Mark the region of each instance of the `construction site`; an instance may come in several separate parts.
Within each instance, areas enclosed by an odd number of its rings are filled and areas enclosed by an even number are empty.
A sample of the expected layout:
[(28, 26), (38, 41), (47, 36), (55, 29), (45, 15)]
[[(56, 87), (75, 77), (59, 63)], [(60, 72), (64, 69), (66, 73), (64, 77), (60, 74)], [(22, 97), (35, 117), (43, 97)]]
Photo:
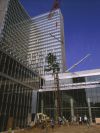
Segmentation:
[(67, 133), (100, 133), (100, 69), (87, 70), (75, 72), (69, 72), (74, 68), (75, 68), (80, 64), (89, 58), (91, 54), (88, 53), (80, 59), (74, 64), (69, 68), (66, 69), (65, 45), (64, 36), (64, 22), (60, 7), (61, 1), (59, 0), (55, 0), (50, 11), (41, 15), (31, 18), (24, 9), (19, 0), (0, 0), (0, 9), (2, 12), (0, 18), (0, 132), (5, 133), (33, 133), (31, 132), (38, 133)]

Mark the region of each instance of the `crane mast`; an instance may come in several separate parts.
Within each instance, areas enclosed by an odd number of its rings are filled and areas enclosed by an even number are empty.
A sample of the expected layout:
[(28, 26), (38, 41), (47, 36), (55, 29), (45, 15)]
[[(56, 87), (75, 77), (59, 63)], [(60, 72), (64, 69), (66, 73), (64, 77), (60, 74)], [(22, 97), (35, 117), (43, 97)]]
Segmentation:
[(48, 19), (51, 19), (53, 15), (53, 11), (55, 11), (55, 10), (60, 8), (60, 4), (59, 0), (54, 0), (54, 2), (53, 7), (52, 7), (48, 16)]

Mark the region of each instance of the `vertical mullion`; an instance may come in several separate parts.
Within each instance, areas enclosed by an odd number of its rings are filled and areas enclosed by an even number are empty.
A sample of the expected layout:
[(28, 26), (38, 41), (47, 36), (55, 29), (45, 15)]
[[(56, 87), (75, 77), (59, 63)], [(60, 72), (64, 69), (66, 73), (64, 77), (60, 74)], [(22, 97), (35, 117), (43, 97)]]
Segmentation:
[[(29, 104), (29, 91), (27, 87), (27, 108), (28, 109)], [(27, 112), (29, 111), (27, 110)]]
[(18, 118), (18, 127), (20, 127), (20, 96), (21, 98), (20, 94), (21, 86), (20, 84), (18, 95), (19, 99), (18, 108), (18, 112), (17, 110), (18, 114), (17, 116)]
[(22, 67), (20, 63), (20, 76), (19, 80), (21, 81), (22, 77)]
[(25, 110), (26, 120), (25, 124), (26, 122), (26, 127), (27, 125), (27, 106), (28, 98), (27, 91), (27, 87), (26, 89), (26, 101)]
[(8, 113), (10, 117), (11, 110), (13, 97), (14, 92), (14, 88), (15, 84), (13, 81), (11, 88), (11, 92), (10, 90), (11, 95), (9, 105), (9, 113)]
[[(11, 88), (11, 95), (10, 100), (11, 98), (10, 102), (9, 111), (9, 115), (10, 113), (11, 108), (12, 104), (11, 106), (12, 102), (13, 94), (14, 90), (15, 82), (13, 82)], [(14, 73), (13, 77), (15, 77), (15, 73), (17, 72), (13, 71)], [(17, 62), (15, 65), (15, 70), (16, 68)], [(14, 61), (13, 60), (13, 64), (12, 67), (14, 65)], [(11, 73), (11, 75), (12, 75), (12, 74)], [(11, 80), (11, 82), (12, 82), (12, 81)]]
[[(9, 87), (6, 89), (8, 89), (5, 94), (7, 95), (7, 97), (5, 103), (5, 107), (4, 114), (7, 118), (7, 111), (9, 112), (9, 109), (7, 110), (7, 106), (8, 108), (10, 104), (8, 103), (9, 99), (9, 94), (10, 96), (9, 92), (10, 93), (9, 89), (10, 91), (10, 81), (8, 81)], [(4, 116), (2, 128), (4, 129), (5, 125), (4, 126), (5, 122), (5, 118)]]
[(12, 65), (11, 69), (10, 67), (11, 71), (10, 76), (12, 76), (12, 72), (14, 71), (12, 71), (14, 63), (14, 61), (13, 59)]
[(9, 59), (8, 65), (7, 72), (6, 72), (8, 76), (9, 67), (10, 61), (9, 55), (8, 57), (8, 61)]
[(18, 107), (20, 107), (19, 111), (20, 117), (20, 127), (21, 125), (22, 117), (21, 113), (22, 115), (22, 101), (23, 103), (22, 99), (22, 95), (23, 87), (21, 87), (20, 96), (21, 97), (20, 100), (20, 106)]
[(26, 104), (25, 98), (26, 100), (25, 95), (25, 91), (26, 91), (24, 87), (23, 94), (23, 124), (25, 128), (25, 102)]
[(0, 58), (0, 65), (2, 65), (1, 62), (3, 55), (3, 53), (1, 53)]
[(26, 87), (25, 90), (25, 108), (24, 106), (25, 110), (24, 108), (25, 113), (24, 111), (25, 119), (24, 124), (26, 127), (26, 106), (27, 96), (26, 92), (27, 94)]
[[(5, 68), (5, 63), (6, 65), (5, 61), (6, 62), (7, 55), (3, 54), (5, 55), (3, 67), (2, 72), (4, 72)], [(2, 55), (2, 57), (3, 57), (3, 56)]]
[(23, 86), (22, 89), (22, 95), (21, 93), (22, 97), (21, 108), (22, 108), (21, 111), (21, 119), (22, 117), (21, 123), (21, 127), (23, 127), (24, 123), (23, 125), (24, 118), (23, 120), (24, 116), (23, 114), (24, 110), (24, 90), (23, 92), (24, 88)]
[[(16, 111), (15, 108), (16, 110), (16, 97), (17, 93), (16, 95), (17, 89), (17, 84), (14, 91), (15, 95), (14, 93), (14, 97), (13, 110), (13, 114), (12, 112), (14, 119), (15, 119), (15, 115), (14, 115)], [(15, 121), (14, 122), (13, 127), (15, 125)]]
[(17, 71), (17, 79), (19, 79), (20, 73), (19, 69), (20, 71), (20, 64), (18, 64), (17, 69), (18, 73)]
[[(26, 90), (26, 118), (29, 118), (28, 117), (28, 90)], [(27, 124), (27, 119), (26, 120), (26, 126)], [(26, 89), (28, 89), (27, 87)]]
[(30, 111), (31, 113), (32, 107), (32, 90), (30, 90), (29, 95), (30, 93), (29, 98), (29, 105)]
[(2, 108), (4, 99), (5, 91), (7, 83), (7, 79), (4, 80), (6, 81), (2, 83), (4, 83), (4, 87), (3, 96), (1, 104), (1, 108), (0, 111), (2, 114)]
[[(3, 77), (1, 77), (0, 83), (0, 90), (2, 85), (3, 83)], [(1, 95), (2, 94), (2, 90), (1, 89), (0, 91), (1, 91)], [(1, 109), (2, 105), (0, 108), (0, 113), (1, 111)], [(2, 104), (2, 99), (1, 102)]]
[[(16, 92), (17, 97), (16, 110), (15, 116), (16, 120), (16, 123), (18, 127), (18, 122), (17, 124), (18, 120), (18, 111), (19, 99), (18, 92), (19, 94), (19, 87), (20, 87), (18, 83), (17, 94)], [(15, 126), (16, 126), (16, 125), (15, 124)]]

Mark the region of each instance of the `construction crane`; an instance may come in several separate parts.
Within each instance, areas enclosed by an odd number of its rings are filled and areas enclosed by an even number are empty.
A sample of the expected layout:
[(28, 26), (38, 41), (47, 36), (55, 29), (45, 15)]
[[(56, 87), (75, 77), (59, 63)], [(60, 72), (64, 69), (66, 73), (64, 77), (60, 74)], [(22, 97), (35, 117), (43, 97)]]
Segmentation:
[(52, 8), (48, 16), (48, 19), (51, 19), (54, 14), (54, 12), (55, 10), (60, 8), (60, 4), (61, 0), (54, 0), (54, 3)]
[(56, 10), (56, 9), (60, 8), (59, 0), (55, 0), (53, 5), (52, 10)]
[[(61, 116), (62, 115), (61, 110), (61, 97), (59, 83), (59, 77), (58, 72), (56, 72), (55, 77), (55, 86), (56, 84), (55, 96), (57, 101), (56, 105), (57, 113), (56, 111), (57, 115), (57, 116)], [(50, 19), (54, 16), (54, 12), (55, 10), (60, 8), (60, 4), (61, 0), (55, 0), (52, 8), (48, 16), (48, 19)], [(78, 65), (83, 61), (89, 57), (90, 55), (91, 54), (87, 54), (86, 56), (72, 66), (67, 70), (65, 71), (68, 72), (72, 69), (76, 67)], [(51, 33), (50, 32), (50, 36), (57, 40), (57, 41), (62, 43), (63, 45), (64, 42)], [(58, 24), (57, 25), (57, 20), (56, 23), (56, 28)]]
[(57, 40), (57, 41), (62, 43), (63, 44), (64, 44), (63, 40), (61, 40), (51, 33), (50, 32), (50, 36)]
[[(59, 85), (59, 76), (57, 72), (56, 74), (56, 85), (57, 89), (56, 93), (57, 103), (57, 111), (59, 116), (61, 116), (62, 112), (61, 114), (61, 97)], [(87, 55), (83, 57), (83, 58), (73, 65), (67, 70), (64, 72), (68, 72), (74, 68), (86, 59), (91, 55), (89, 54), (87, 54)]]
[(73, 65), (68, 69), (64, 72), (68, 72), (77, 66), (91, 55), (89, 54), (87, 54), (87, 55), (83, 57), (83, 58)]

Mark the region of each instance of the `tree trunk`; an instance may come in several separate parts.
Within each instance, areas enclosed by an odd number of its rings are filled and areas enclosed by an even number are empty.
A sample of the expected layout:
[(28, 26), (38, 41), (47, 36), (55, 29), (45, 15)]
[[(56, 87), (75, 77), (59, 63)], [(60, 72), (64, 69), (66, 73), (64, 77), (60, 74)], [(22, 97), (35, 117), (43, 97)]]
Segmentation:
[(59, 78), (58, 73), (57, 71), (54, 75), (54, 79), (55, 89), (55, 98), (57, 101), (56, 109), (57, 111), (56, 110), (57, 114), (56, 113), (57, 117), (61, 116), (61, 98), (60, 94), (61, 96), (60, 92), (59, 83)]

